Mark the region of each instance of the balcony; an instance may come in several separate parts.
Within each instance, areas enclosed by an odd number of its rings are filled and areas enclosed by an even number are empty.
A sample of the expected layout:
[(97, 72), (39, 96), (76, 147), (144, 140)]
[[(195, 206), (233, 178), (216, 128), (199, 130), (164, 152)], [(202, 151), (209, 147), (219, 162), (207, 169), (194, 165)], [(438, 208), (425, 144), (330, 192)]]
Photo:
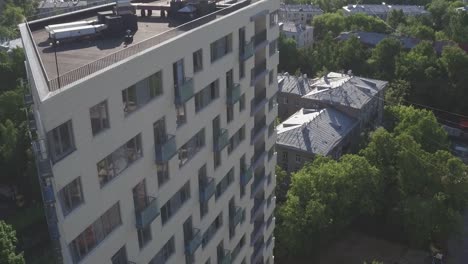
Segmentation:
[(232, 263), (231, 252), (228, 250), (224, 250), (223, 255), (221, 256), (219, 256), (219, 260), (218, 263), (221, 264), (230, 264)]
[(43, 199), (45, 203), (53, 203), (55, 202), (55, 198), (54, 191), (52, 185), (45, 185), (42, 187)]
[(248, 59), (253, 56), (254, 52), (254, 46), (252, 41), (245, 43), (243, 47), (241, 47), (239, 56), (240, 58), (240, 60), (244, 61)]
[(261, 148), (262, 150), (255, 151), (254, 155), (251, 160), (252, 168), (253, 169), (257, 168), (260, 164), (263, 164), (265, 155), (267, 155), (264, 153), (266, 153), (264, 149), (265, 148), (264, 146)]
[(266, 179), (266, 178), (264, 174), (263, 175), (259, 177), (255, 177), (254, 180), (254, 181), (251, 186), (251, 197), (254, 197), (258, 192), (264, 188)]
[(175, 101), (176, 104), (179, 105), (183, 104), (188, 101), (192, 96), (193, 98), (194, 93), (193, 78), (185, 77), (182, 84), (175, 84), (175, 89), (177, 90), (178, 96), (176, 96)]
[(135, 209), (136, 221), (136, 227), (140, 229), (145, 227), (149, 225), (157, 216), (159, 216), (160, 212), (157, 200), (155, 197), (147, 196), (146, 196), (144, 202), (145, 200), (144, 204), (137, 206), (140, 208)]
[(226, 100), (227, 104), (233, 105), (234, 104), (240, 99), (241, 95), (241, 93), (240, 84), (231, 84), (231, 88), (230, 86), (227, 90), (227, 96)]
[(159, 163), (163, 163), (169, 161), (177, 152), (175, 137), (174, 135), (167, 135), (166, 141), (163, 143), (155, 145), (155, 150), (156, 162)]
[(255, 199), (254, 205), (251, 211), (251, 222), (253, 222), (257, 217), (263, 213), (264, 213), (265, 205), (265, 199), (263, 199), (259, 200)]
[(228, 130), (224, 129), (220, 129), (217, 136), (213, 146), (214, 147), (214, 151), (218, 152), (220, 151), (229, 144), (229, 137)]
[(235, 227), (240, 223), (243, 221), (245, 215), (245, 211), (240, 207), (234, 207), (232, 211), (231, 213), (230, 211), (231, 226)]
[(264, 107), (268, 101), (266, 97), (266, 90), (264, 87), (263, 91), (262, 91), (255, 95), (255, 96), (251, 101), (251, 116), (254, 116), (258, 111), (262, 109), (264, 110)]
[(24, 100), (24, 104), (27, 106), (29, 106), (33, 104), (33, 99), (32, 95), (28, 93), (29, 94), (25, 94), (23, 98)]
[[(265, 227), (265, 225), (262, 221), (262, 223), (254, 227), (254, 229), (251, 234), (251, 245), (254, 245), (256, 241), (258, 241), (259, 238), (263, 236), (264, 229)], [(262, 243), (263, 245), (263, 240)]]
[(200, 198), (200, 202), (205, 203), (213, 196), (216, 190), (215, 182), (213, 178), (209, 178), (207, 182), (204, 186), (200, 186), (200, 193), (199, 191)]
[(259, 32), (253, 36), (254, 43), (255, 47), (257, 47), (266, 42), (267, 38), (267, 31), (266, 29), (264, 30)]
[(242, 171), (240, 176), (241, 178), (241, 182), (242, 186), (243, 186), (247, 185), (251, 178), (252, 178), (253, 174), (252, 170), (250, 168), (246, 170), (244, 169), (243, 173)]
[(41, 140), (41, 141), (36, 140), (32, 142), (32, 147), (34, 155), (35, 155), (36, 165), (38, 172), (39, 176), (42, 178), (48, 178), (53, 176), (52, 171), (52, 167), (50, 161), (47, 157), (44, 144), (45, 146), (45, 142)]
[(251, 85), (253, 85), (266, 76), (268, 72), (266, 68), (266, 59), (264, 59), (264, 60), (254, 66), (251, 71)]
[(190, 255), (194, 255), (193, 254), (201, 244), (202, 240), (202, 236), (200, 230), (201, 229), (194, 228), (192, 238), (186, 243), (185, 248), (186, 253)]
[(266, 117), (264, 116), (260, 121), (256, 122), (255, 123), (255, 124), (251, 131), (251, 143), (254, 144), (262, 135), (264, 139), (264, 133), (266, 129)]
[(47, 224), (48, 224), (48, 228), (51, 239), (55, 240), (58, 239), (59, 239), (60, 235), (57, 222), (53, 221), (48, 221)]

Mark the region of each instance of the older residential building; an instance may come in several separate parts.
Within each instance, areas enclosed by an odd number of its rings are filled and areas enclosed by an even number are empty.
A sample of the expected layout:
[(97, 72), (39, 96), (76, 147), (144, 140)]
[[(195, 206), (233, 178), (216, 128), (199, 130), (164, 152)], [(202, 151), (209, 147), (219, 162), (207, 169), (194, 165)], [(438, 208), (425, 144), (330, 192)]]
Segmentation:
[[(148, 12), (148, 6), (165, 10), (181, 7), (167, 6), (168, 1), (150, 2), (139, 9), (138, 16), (124, 9), (125, 22), (115, 15), (114, 3), (30, 22), (19, 26), (26, 57), (26, 70), (31, 94), (25, 96), (35, 158), (44, 201), (50, 236), (57, 255), (57, 263), (121, 264), (126, 263), (156, 264), (207, 263), (273, 263), (276, 156), (274, 152), (276, 133), (272, 128), (278, 111), (273, 102), (277, 92), (276, 72), (279, 58), (276, 46), (279, 30), (276, 17), (280, 2), (276, 0), (240, 1), (226, 4), (209, 3), (214, 9), (191, 21), (189, 16), (179, 19), (174, 12), (168, 17), (159, 11)], [(84, 25), (97, 17), (106, 23), (107, 29), (96, 37), (81, 38), (82, 33), (66, 27), (80, 19)], [(56, 24), (55, 28), (66, 28), (62, 41), (56, 42), (59, 30), (47, 32), (44, 27)], [(137, 30), (127, 34), (124, 30), (137, 23)], [(123, 33), (118, 31), (122, 21), (125, 26)], [(168, 4), (178, 5), (186, 2), (175, 1)]]
[(430, 13), (425, 10), (424, 6), (408, 5), (391, 5), (383, 3), (381, 4), (351, 4), (341, 7), (345, 15), (362, 14), (379, 17), (379, 18), (386, 19), (389, 13), (394, 10), (402, 11), (405, 15), (410, 16), (414, 16), (427, 15)]
[(301, 108), (309, 108), (318, 109), (331, 107), (341, 111), (352, 117), (358, 119), (361, 127), (379, 125), (382, 119), (384, 100), (384, 94), (387, 83), (386, 81), (371, 79), (342, 73), (330, 72), (322, 77), (311, 80), (306, 78), (306, 76), (294, 77), (287, 74), (278, 76), (279, 93), (277, 98), (279, 105), (279, 116), (283, 119), (293, 111), (297, 111)]
[(340, 157), (344, 153), (348, 153), (356, 141), (359, 123), (357, 119), (353, 118), (338, 110), (329, 107), (321, 109), (308, 109), (302, 108), (286, 120), (276, 127), (277, 131), (277, 142), (276, 147), (277, 153), (277, 164), (289, 173), (299, 170), (305, 163), (313, 160), (316, 155), (329, 156), (336, 158)]
[(323, 10), (320, 7), (308, 4), (281, 4), (279, 11), (279, 18), (281, 22), (289, 21), (295, 23), (299, 23), (303, 25), (310, 25), (312, 21), (315, 16), (323, 14)]
[(296, 45), (298, 48), (307, 47), (312, 45), (314, 41), (313, 36), (313, 27), (292, 22), (283, 22), (281, 23), (280, 24), (280, 28), (281, 32), (285, 37), (294, 39), (296, 41)]

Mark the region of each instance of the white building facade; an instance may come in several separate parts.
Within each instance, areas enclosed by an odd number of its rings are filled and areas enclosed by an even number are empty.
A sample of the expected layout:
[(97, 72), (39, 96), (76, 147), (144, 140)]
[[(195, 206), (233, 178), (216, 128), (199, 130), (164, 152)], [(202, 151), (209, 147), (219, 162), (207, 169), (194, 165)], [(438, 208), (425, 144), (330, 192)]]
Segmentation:
[(242, 1), (208, 22), (192, 21), (201, 24), (188, 31), (180, 30), (170, 39), (141, 49), (137, 52), (97, 70), (88, 67), (89, 73), (72, 82), (59, 78), (58, 89), (54, 89), (42, 65), (43, 61), (27, 24), (20, 25), (26, 56), (26, 66), (31, 94), (24, 98), (30, 110), (29, 122), (50, 232), (60, 263), (139, 263), (273, 263), (275, 198), (274, 194), (276, 154), (274, 148), (276, 137), (274, 122), (278, 112), (276, 107), (278, 53), (276, 46), (279, 30), (277, 20), (278, 0)]

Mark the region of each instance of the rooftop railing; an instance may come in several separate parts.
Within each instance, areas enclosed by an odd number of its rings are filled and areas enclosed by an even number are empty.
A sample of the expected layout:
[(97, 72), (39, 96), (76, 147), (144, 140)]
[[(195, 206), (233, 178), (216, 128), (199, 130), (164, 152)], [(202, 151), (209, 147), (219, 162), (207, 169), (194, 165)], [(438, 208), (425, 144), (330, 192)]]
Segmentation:
[(35, 42), (29, 27), (29, 23), (26, 23), (28, 30), (29, 37), (33, 43), (36, 55), (40, 62), (42, 71), (47, 83), (49, 91), (53, 91), (84, 78), (96, 72), (112, 65), (132, 56), (158, 45), (167, 40), (182, 34), (214, 20), (221, 16), (223, 16), (231, 13), (249, 5), (251, 0), (246, 0), (214, 12), (207, 15), (191, 21), (180, 26), (132, 45), (131, 45), (126, 48), (110, 54), (104, 57), (62, 74), (54, 78), (49, 79), (45, 70)]

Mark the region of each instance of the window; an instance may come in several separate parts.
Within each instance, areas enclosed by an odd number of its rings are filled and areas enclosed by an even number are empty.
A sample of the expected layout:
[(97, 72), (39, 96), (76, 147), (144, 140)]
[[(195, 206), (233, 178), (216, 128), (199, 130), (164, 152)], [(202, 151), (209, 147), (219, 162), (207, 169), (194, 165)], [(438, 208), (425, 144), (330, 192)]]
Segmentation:
[(234, 180), (234, 168), (231, 168), (231, 169), (217, 185), (216, 188), (215, 196), (215, 200), (216, 200), (222, 196), (222, 195), (227, 189)]
[(180, 190), (171, 197), (171, 199), (166, 202), (161, 208), (161, 214), (162, 224), (164, 225), (182, 206), (190, 197), (190, 181), (188, 181)]
[(77, 263), (81, 260), (99, 244), (114, 230), (121, 225), (120, 207), (118, 202), (110, 208), (92, 224), (89, 226), (80, 234), (69, 244), (69, 249), (74, 263)]
[(203, 127), (196, 135), (195, 135), (184, 144), (178, 151), (179, 163), (179, 167), (181, 167), (185, 164), (201, 150), (205, 145), (205, 132)]
[[(245, 153), (240, 159), (240, 173), (241, 175), (245, 173), (247, 171), (245, 159)], [(244, 186), (241, 182), (240, 185), (240, 197), (242, 198), (245, 194), (245, 184)]]
[(183, 105), (176, 105), (176, 113), (177, 117), (176, 118), (176, 122), (178, 127), (186, 123), (187, 121), (186, 111), (185, 104), (181, 104)]
[(288, 153), (285, 151), (283, 151), (282, 154), (282, 160), (285, 162), (287, 162), (288, 158)]
[(232, 154), (231, 153), (245, 138), (245, 125), (244, 125), (230, 138), (228, 148), (228, 154)]
[(273, 108), (274, 107), (276, 106), (277, 102), (276, 103), (277, 97), (276, 93), (275, 95), (272, 96), (269, 100), (269, 110), (270, 112)]
[(175, 252), (175, 240), (173, 235), (160, 250), (153, 258), (149, 263), (150, 264), (161, 264), (166, 263), (169, 259)]
[(219, 97), (219, 80), (215, 80), (202, 90), (199, 92), (195, 94), (195, 111), (198, 112), (211, 103), (211, 102)]
[(278, 40), (276, 39), (274, 40), (272, 40), (269, 44), (269, 55), (271, 56), (275, 54), (277, 50), (277, 42)]
[(243, 112), (241, 111), (245, 110), (245, 94), (244, 94), (240, 97), (239, 102), (239, 112)]
[(211, 62), (213, 62), (227, 54), (231, 52), (232, 50), (232, 34), (229, 34), (222, 38), (221, 38), (214, 42), (210, 44), (211, 54)]
[(159, 71), (144, 79), (137, 83), (122, 91), (122, 99), (124, 106), (124, 111), (126, 115), (133, 112), (150, 101), (152, 99), (162, 94), (163, 90), (162, 79), (162, 73), (163, 72)]
[(108, 102), (104, 101), (90, 108), (90, 116), (91, 122), (92, 134), (95, 135), (104, 130), (108, 128), (109, 128), (109, 119), (108, 114), (107, 103)]
[(271, 137), (269, 136), (273, 135), (275, 129), (275, 125), (273, 120), (269, 125), (268, 130), (268, 136)]
[(123, 247), (118, 250), (112, 257), (111, 260), (112, 264), (128, 264), (128, 262), (126, 248), (124, 245)]
[(201, 71), (203, 68), (203, 60), (202, 49), (200, 49), (193, 53), (193, 65), (194, 71), (195, 73)]
[(245, 77), (245, 61), (243, 60), (239, 62), (239, 79), (241, 79)]
[(271, 159), (273, 156), (275, 152), (275, 146), (273, 145), (268, 152), (268, 160), (272, 160)]
[(138, 238), (139, 248), (141, 249), (145, 247), (152, 238), (151, 231), (151, 226), (149, 225), (140, 229), (137, 229)]
[(274, 26), (278, 24), (278, 10), (274, 11), (269, 15), (270, 21), (270, 27)]
[(302, 160), (300, 155), (298, 153), (297, 155), (296, 153), (295, 158), (296, 163), (300, 163), (301, 161)]
[(68, 215), (68, 214), (84, 202), (84, 200), (82, 190), (80, 177), (78, 177), (70, 183), (68, 184), (59, 191), (60, 202), (64, 216)]
[(141, 139), (141, 135), (139, 134), (133, 138), (102, 160), (97, 163), (98, 176), (101, 188), (131, 165), (131, 164), (142, 156)]
[(68, 155), (75, 150), (75, 145), (74, 141), (72, 124), (71, 119), (55, 128), (47, 133), (47, 136), (53, 161), (56, 162)]
[(232, 105), (227, 105), (226, 109), (227, 113), (227, 123), (231, 123), (229, 122), (233, 121), (234, 117), (234, 109)]
[(157, 164), (157, 172), (158, 184), (159, 188), (166, 183), (169, 179), (169, 170), (168, 163), (164, 163), (162, 164)]
[(269, 85), (271, 85), (273, 83), (274, 79), (274, 69), (273, 69), (269, 71)]
[(202, 240), (202, 247), (205, 248), (210, 241), (214, 236), (216, 233), (222, 226), (223, 225), (222, 212), (221, 212), (210, 225), (207, 229), (203, 235)]

